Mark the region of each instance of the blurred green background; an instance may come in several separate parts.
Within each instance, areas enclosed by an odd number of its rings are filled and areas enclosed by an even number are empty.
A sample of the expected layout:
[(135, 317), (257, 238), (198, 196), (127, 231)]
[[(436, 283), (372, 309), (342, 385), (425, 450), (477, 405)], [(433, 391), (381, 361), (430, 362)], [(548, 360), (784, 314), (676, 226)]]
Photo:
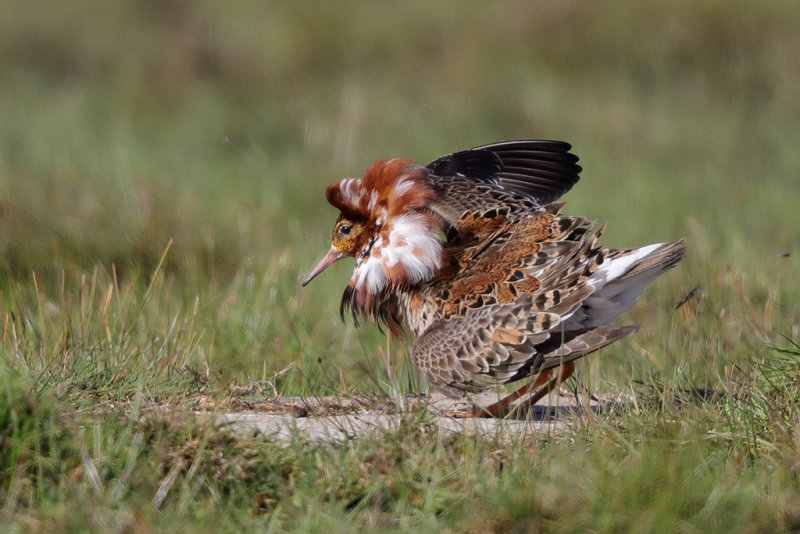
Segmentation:
[[(315, 372), (348, 389), (381, 366), (377, 348), (387, 342), (378, 332), (341, 325), (337, 301), (353, 266), (342, 262), (302, 291), (298, 282), (327, 248), (335, 211), (324, 202), (324, 186), (342, 176), (359, 176), (372, 160), (389, 155), (409, 157), (425, 163), (443, 154), (484, 143), (517, 138), (563, 139), (572, 143), (584, 169), (581, 183), (568, 195), (566, 212), (608, 222), (605, 244), (622, 247), (688, 237), (687, 259), (651, 289), (629, 320), (648, 324), (634, 340), (605, 351), (600, 373), (612, 376), (698, 366), (701, 378), (783, 334), (797, 339), (800, 172), (800, 5), (796, 1), (598, 2), (291, 2), (247, 1), (232, 3), (187, 0), (34, 2), (4, 4), (0, 21), (0, 271), (6, 327), (30, 304), (29, 350), (54, 346), (53, 353), (91, 347), (101, 358), (118, 332), (101, 324), (95, 332), (66, 311), (70, 296), (86, 293), (84, 307), (103, 309), (106, 286), (116, 284), (120, 317), (134, 301), (148, 304), (135, 350), (169, 338), (176, 317), (192, 326), (179, 361), (240, 383), (265, 378), (294, 362), (303, 373), (284, 376), (286, 390), (299, 391)], [(699, 284), (705, 288), (683, 311), (671, 311), (682, 295)], [(153, 272), (171, 239), (159, 284), (151, 293)]]

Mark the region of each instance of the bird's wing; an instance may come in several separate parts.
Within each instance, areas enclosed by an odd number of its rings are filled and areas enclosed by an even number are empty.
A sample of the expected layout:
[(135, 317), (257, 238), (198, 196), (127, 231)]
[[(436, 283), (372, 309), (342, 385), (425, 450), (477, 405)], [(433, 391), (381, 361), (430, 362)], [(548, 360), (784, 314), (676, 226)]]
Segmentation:
[(428, 164), (426, 168), (436, 177), (449, 178), (457, 178), (491, 186), (534, 199), (540, 206), (556, 200), (572, 188), (579, 179), (581, 168), (577, 163), (579, 158), (570, 152), (571, 147), (568, 143), (558, 141), (527, 140), (502, 142), (477, 147), (443, 156)]
[[(509, 223), (504, 213), (481, 212), (476, 217), (473, 212), (466, 212), (456, 223), (457, 236), (452, 239), (445, 250), (457, 267), (447, 280), (448, 290), (440, 294), (435, 291), (437, 286), (430, 288), (430, 298), (441, 299), (439, 305), (447, 316), (463, 315), (469, 310), (495, 304), (509, 304), (523, 294), (548, 295), (558, 301), (579, 290), (589, 293), (576, 293), (584, 300), (592, 290), (592, 286), (583, 287), (591, 275), (603, 261), (606, 251), (597, 245), (598, 233), (592, 233), (592, 224), (581, 217), (558, 217), (549, 208), (558, 206), (554, 204), (527, 217)], [(541, 307), (532, 311), (547, 311)]]

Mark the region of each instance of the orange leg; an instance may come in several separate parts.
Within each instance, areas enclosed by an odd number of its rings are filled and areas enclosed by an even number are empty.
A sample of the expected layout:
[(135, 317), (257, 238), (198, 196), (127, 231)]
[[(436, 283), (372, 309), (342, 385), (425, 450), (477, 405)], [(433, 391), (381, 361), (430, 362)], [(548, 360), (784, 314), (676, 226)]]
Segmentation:
[(568, 362), (559, 367), (559, 372), (558, 376), (550, 381), (546, 387), (541, 388), (523, 402), (518, 408), (525, 406), (528, 410), (551, 391), (553, 390), (566, 380), (574, 373), (575, 367), (574, 362)]
[[(510, 404), (532, 391), (535, 391), (529, 398), (525, 400), (524, 404), (531, 407), (573, 374), (575, 368), (573, 362), (568, 362), (559, 367), (559, 375), (548, 382), (548, 380), (552, 374), (552, 369), (541, 372), (534, 381), (524, 385), (520, 388), (499, 401), (485, 408), (474, 407), (466, 412), (446, 412), (444, 415), (457, 418), (490, 417), (499, 418), (504, 417), (510, 413)], [(547, 382), (546, 386), (541, 386)]]

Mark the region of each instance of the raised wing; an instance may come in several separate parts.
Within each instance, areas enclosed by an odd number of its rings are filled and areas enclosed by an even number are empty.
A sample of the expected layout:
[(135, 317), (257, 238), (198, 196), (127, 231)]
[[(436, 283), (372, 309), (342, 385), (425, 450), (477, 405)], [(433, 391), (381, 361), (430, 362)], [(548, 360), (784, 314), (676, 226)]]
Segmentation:
[(446, 155), (430, 163), (426, 168), (436, 177), (451, 178), (455, 177), (479, 183), (486, 184), (535, 199), (540, 206), (556, 200), (572, 188), (579, 179), (581, 168), (577, 163), (579, 158), (570, 152), (571, 146), (565, 142), (555, 141), (527, 140), (525, 141), (512, 141), (490, 144)]

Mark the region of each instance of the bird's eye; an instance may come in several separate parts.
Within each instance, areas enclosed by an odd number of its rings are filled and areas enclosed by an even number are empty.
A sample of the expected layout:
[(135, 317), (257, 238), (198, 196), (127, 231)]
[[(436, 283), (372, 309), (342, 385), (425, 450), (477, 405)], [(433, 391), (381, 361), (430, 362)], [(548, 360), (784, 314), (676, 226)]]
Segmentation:
[(344, 224), (346, 225), (341, 225), (338, 230), (339, 234), (345, 236), (350, 234), (352, 229), (353, 228), (349, 225)]

